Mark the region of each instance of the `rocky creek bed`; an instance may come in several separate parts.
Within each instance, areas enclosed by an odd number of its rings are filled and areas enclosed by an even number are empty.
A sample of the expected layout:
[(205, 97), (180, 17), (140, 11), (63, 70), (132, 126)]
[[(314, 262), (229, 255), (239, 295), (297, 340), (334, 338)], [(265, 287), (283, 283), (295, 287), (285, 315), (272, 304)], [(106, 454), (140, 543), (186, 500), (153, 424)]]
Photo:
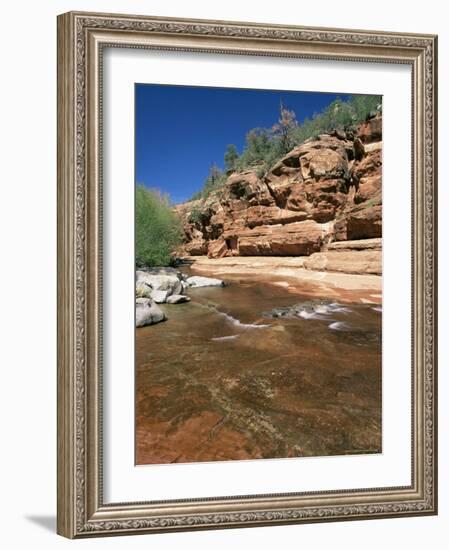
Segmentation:
[(324, 298), (317, 296), (315, 286), (309, 293), (307, 280), (293, 292), (286, 281), (275, 277), (263, 279), (246, 274), (224, 277), (225, 286), (203, 286), (187, 282), (194, 273), (183, 267), (183, 273), (171, 272), (177, 279), (170, 288), (170, 295), (188, 297), (176, 303), (169, 303), (168, 296), (158, 304), (137, 285), (139, 300), (151, 300), (143, 308), (156, 306), (166, 321), (140, 328), (136, 332), (136, 456), (138, 464), (146, 464), (369, 453), (381, 453), (381, 306), (378, 300), (361, 300), (359, 293), (346, 290), (343, 301), (331, 295)]

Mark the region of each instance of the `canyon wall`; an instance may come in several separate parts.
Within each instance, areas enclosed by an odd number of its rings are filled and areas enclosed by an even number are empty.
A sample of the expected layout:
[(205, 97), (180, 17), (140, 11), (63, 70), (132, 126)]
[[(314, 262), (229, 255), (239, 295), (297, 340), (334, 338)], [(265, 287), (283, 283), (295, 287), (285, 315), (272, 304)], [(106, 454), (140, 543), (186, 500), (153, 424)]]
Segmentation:
[(346, 250), (363, 250), (363, 246), (354, 245), (353, 241), (370, 239), (370, 251), (375, 250), (378, 255), (378, 267), (370, 272), (378, 272), (380, 268), (382, 225), (382, 118), (380, 113), (358, 126), (354, 133), (346, 133), (338, 130), (306, 141), (293, 149), (266, 173), (260, 176), (260, 167), (256, 166), (249, 170), (230, 173), (223, 187), (213, 192), (207, 199), (187, 202), (176, 206), (175, 210), (183, 223), (184, 241), (180, 255), (206, 255), (212, 258), (231, 256), (315, 256), (310, 259), (309, 265), (327, 265), (326, 257), (320, 257), (319, 254), (337, 255)]

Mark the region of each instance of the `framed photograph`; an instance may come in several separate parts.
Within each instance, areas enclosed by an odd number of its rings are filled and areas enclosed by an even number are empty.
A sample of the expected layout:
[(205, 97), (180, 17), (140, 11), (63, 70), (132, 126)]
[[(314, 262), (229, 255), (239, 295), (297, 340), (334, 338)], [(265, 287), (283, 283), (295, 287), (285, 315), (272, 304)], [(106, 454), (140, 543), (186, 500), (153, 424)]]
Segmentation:
[(69, 538), (169, 531), (437, 514), (436, 361), (436, 36), (137, 16), (70, 12), (58, 19), (58, 533)]

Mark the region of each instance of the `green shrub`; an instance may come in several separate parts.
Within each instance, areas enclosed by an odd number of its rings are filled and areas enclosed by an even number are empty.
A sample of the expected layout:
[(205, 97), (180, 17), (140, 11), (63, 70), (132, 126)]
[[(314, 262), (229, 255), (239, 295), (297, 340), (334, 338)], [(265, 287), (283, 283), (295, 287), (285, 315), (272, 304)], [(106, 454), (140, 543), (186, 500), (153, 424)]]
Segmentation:
[(266, 157), (269, 156), (272, 145), (270, 139), (270, 134), (268, 129), (256, 128), (249, 131), (246, 136), (246, 144), (242, 154), (237, 161), (236, 166), (240, 171), (265, 161)]
[(220, 170), (218, 166), (214, 163), (210, 168), (208, 176), (205, 181), (201, 190), (197, 192), (192, 196), (191, 200), (205, 199), (214, 191), (221, 189), (227, 178), (226, 174)]
[(174, 249), (181, 241), (181, 229), (179, 221), (171, 209), (168, 197), (162, 195), (158, 192), (139, 185), (136, 189), (136, 214), (135, 223), (136, 263), (137, 267), (147, 266), (151, 267), (158, 266), (166, 266), (171, 264), (173, 260), (172, 255)]
[(239, 157), (237, 149), (235, 145), (233, 144), (229, 144), (225, 152), (224, 156), (225, 170), (228, 171), (233, 171), (236, 169), (237, 163)]
[(221, 188), (226, 180), (226, 174), (224, 173), (214, 164), (211, 168), (208, 178), (206, 180), (203, 191), (203, 197), (206, 198), (213, 192)]
[(374, 95), (355, 95), (345, 102), (339, 99), (332, 102), (322, 113), (316, 114), (310, 119), (306, 118), (303, 123), (292, 130), (294, 144), (298, 145), (310, 138), (315, 139), (320, 133), (326, 133), (336, 130), (347, 130), (354, 131), (357, 125), (365, 120), (381, 108), (382, 97)]
[(271, 129), (271, 157), (275, 152), (275, 156), (278, 158), (288, 153), (295, 146), (294, 137), (294, 133), (298, 126), (295, 112), (289, 110), (284, 107), (281, 100), (278, 122), (273, 125)]
[(260, 179), (264, 177), (267, 171), (267, 163), (263, 163), (258, 165), (257, 164), (254, 168), (254, 171), (258, 177)]
[(362, 122), (367, 119), (370, 115), (374, 114), (379, 108), (381, 109), (382, 100), (382, 96), (372, 95), (354, 95), (351, 99), (351, 106), (354, 112), (355, 120), (358, 122)]
[(200, 190), (196, 192), (195, 192), (190, 199), (191, 200), (201, 200), (203, 197), (203, 192), (204, 191)]
[(198, 206), (194, 206), (190, 212), (188, 217), (188, 221), (193, 224), (201, 226), (205, 216), (204, 215), (203, 210)]

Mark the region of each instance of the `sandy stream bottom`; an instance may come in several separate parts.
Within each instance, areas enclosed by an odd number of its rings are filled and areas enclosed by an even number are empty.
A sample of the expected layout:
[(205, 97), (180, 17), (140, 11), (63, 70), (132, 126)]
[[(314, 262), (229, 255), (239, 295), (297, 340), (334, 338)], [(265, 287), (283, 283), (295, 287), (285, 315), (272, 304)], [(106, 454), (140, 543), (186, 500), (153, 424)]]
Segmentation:
[[(190, 289), (191, 303), (163, 306), (169, 321), (136, 330), (136, 463), (143, 464), (374, 453), (381, 453), (381, 305), (380, 276), (338, 277), (322, 277), (320, 273), (310, 277), (291, 277), (274, 269), (269, 275), (233, 274), (198, 270), (194, 272), (224, 278), (228, 285), (223, 288)], [(296, 305), (298, 314), (292, 318), (273, 318), (265, 314), (274, 309)]]

